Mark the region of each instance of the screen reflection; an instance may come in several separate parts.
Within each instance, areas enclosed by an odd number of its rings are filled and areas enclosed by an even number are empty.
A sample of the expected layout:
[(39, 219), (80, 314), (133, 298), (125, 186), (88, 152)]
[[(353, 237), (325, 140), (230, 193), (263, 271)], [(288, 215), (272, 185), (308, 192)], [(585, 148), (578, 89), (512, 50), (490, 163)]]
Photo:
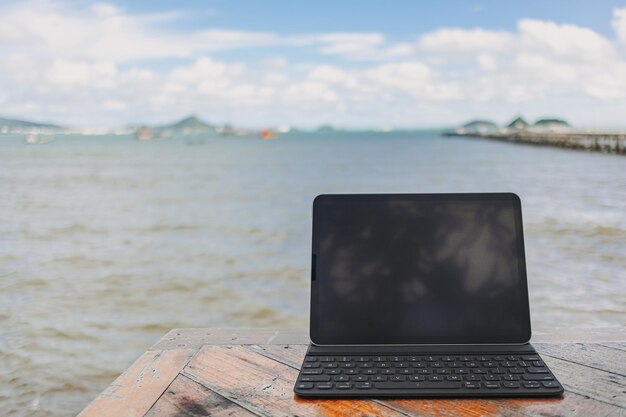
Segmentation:
[(412, 199), (408, 197), (374, 199), (322, 199), (318, 208), (321, 215), (315, 219), (319, 317), (317, 330), (332, 339), (363, 343), (387, 340), (415, 340), (437, 342), (456, 340), (489, 340), (500, 335), (523, 333), (524, 324), (521, 291), (525, 291), (525, 285), (520, 285), (515, 204), (509, 199), (480, 200), (448, 199)]

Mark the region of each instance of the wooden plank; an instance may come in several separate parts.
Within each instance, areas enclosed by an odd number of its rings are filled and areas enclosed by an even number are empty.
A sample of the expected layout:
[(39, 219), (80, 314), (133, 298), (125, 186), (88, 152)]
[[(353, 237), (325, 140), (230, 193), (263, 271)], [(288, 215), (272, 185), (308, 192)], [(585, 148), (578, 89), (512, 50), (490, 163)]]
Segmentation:
[(77, 417), (140, 417), (144, 415), (162, 394), (172, 381), (187, 363), (196, 351), (185, 349), (183, 350), (147, 351), (80, 413)]
[[(591, 416), (606, 416), (613, 415), (617, 416), (624, 411), (613, 405), (606, 404), (578, 394), (567, 392), (563, 398), (505, 399), (433, 399), (423, 400), (375, 400), (379, 403), (404, 412), (411, 415), (430, 416), (476, 416), (493, 415), (512, 416), (516, 415), (529, 416), (563, 415), (584, 417)], [(249, 346), (248, 348), (299, 369), (306, 351), (306, 346), (291, 346), (267, 345), (265, 346)]]
[(583, 417), (624, 416), (624, 410), (612, 405), (593, 400), (573, 393), (566, 393), (562, 398), (492, 399), (441, 399), (415, 400), (406, 399), (396, 400), (386, 400), (384, 403), (398, 410), (422, 417), (446, 417), (465, 416), (469, 417), (490, 416), (523, 416), (534, 417), (557, 416)]
[(182, 375), (178, 375), (159, 399), (148, 412), (144, 417), (163, 417), (186, 416), (190, 417), (199, 416), (226, 417), (229, 416), (254, 417), (258, 415), (252, 413), (205, 387)]
[(617, 375), (626, 376), (626, 352), (610, 348), (599, 344), (581, 343), (565, 343), (561, 344), (534, 344), (538, 351), (543, 356), (549, 356), (566, 360), (604, 371), (619, 374)]
[(301, 330), (251, 329), (205, 328), (183, 328), (179, 329), (173, 329), (160, 339), (150, 350), (185, 349), (199, 349), (205, 345), (234, 345), (267, 344), (275, 343), (286, 344), (308, 344), (309, 340), (308, 335)]
[(222, 396), (259, 415), (266, 416), (404, 416), (407, 415), (370, 400), (351, 401), (341, 400), (307, 400), (296, 397), (293, 391), (293, 386), (298, 374), (297, 370), (241, 346), (204, 346), (183, 371), (183, 375), (187, 376)]
[(550, 356), (544, 355), (542, 357), (546, 363), (566, 390), (604, 402), (608, 404), (612, 404), (622, 408), (626, 408), (626, 378), (620, 375), (595, 369), (558, 358), (554, 358)]
[(533, 330), (531, 343), (591, 343), (614, 342), (622, 342), (626, 341), (626, 327), (604, 328), (555, 328), (548, 330)]
[[(309, 341), (308, 333), (303, 329), (288, 329), (284, 330), (268, 329), (258, 329), (200, 328), (182, 328), (171, 330), (154, 345), (150, 350), (187, 349), (198, 349), (204, 345), (262, 345), (273, 344), (290, 345), (299, 344), (308, 345)], [(619, 328), (603, 328), (593, 329), (571, 328), (559, 328), (548, 331), (534, 331), (532, 343), (561, 343), (565, 342), (576, 343), (586, 342), (600, 343), (622, 342), (626, 341), (626, 327)]]
[(602, 342), (600, 344), (606, 347), (619, 350), (626, 351), (626, 343), (612, 342)]
[(302, 362), (306, 353), (308, 346), (304, 345), (252, 345), (247, 347), (265, 356), (278, 361), (299, 370), (301, 368)]

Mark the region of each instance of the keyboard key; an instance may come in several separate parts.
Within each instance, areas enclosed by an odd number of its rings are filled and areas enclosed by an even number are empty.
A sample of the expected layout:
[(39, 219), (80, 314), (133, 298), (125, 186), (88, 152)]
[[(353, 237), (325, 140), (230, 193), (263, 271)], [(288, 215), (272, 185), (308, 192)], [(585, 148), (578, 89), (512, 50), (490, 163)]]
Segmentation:
[(544, 366), (542, 362), (540, 361), (533, 361), (531, 362), (532, 366), (539, 367), (540, 367)]
[(351, 377), (353, 381), (360, 382), (365, 382), (369, 380), (369, 376), (359, 375), (357, 376), (353, 376)]
[(324, 375), (314, 375), (308, 376), (301, 376), (300, 381), (303, 382), (327, 382), (331, 380), (330, 376)]
[(389, 381), (397, 382), (406, 381), (406, 376), (399, 375), (395, 375), (390, 377), (389, 376)]
[(320, 364), (318, 363), (304, 363), (303, 366), (304, 369), (308, 369), (319, 368), (320, 366)]
[(506, 388), (510, 388), (514, 389), (516, 388), (520, 388), (520, 384), (517, 382), (507, 381), (509, 382), (504, 382), (503, 385)]
[(410, 362), (417, 362), (421, 360), (421, 357), (417, 356), (410, 356), (406, 359)]
[(349, 382), (350, 380), (350, 376), (344, 375), (341, 375), (333, 377), (333, 380), (336, 382)]
[(333, 386), (333, 384), (329, 382), (330, 383), (320, 383), (316, 384), (315, 388), (320, 389), (331, 389)]
[(411, 365), (409, 363), (405, 362), (397, 362), (393, 365), (398, 368), (407, 368)]
[(373, 368), (373, 364), (368, 362), (356, 362), (358, 363), (358, 367), (363, 368)]
[(528, 374), (529, 373), (536, 374), (547, 374), (548, 372), (547, 368), (541, 368), (531, 367), (527, 369)]
[(405, 375), (409, 375), (413, 374), (413, 369), (407, 368), (397, 369), (396, 372), (398, 374)]
[(546, 382), (542, 382), (542, 385), (547, 388), (560, 388), (559, 384), (555, 381), (544, 381)]
[(373, 387), (372, 383), (368, 382), (357, 382), (359, 383), (355, 383), (355, 388), (358, 389), (369, 389)]
[(322, 369), (305, 369), (302, 371), (302, 375), (317, 375), (322, 374)]
[(466, 382), (463, 386), (468, 389), (479, 389), (480, 387), (480, 383), (474, 382)]
[(335, 386), (336, 389), (351, 389), (352, 387), (352, 383), (346, 382), (340, 382), (342, 383), (337, 383)]
[(386, 375), (392, 375), (396, 373), (394, 369), (386, 368), (385, 368), (381, 370), (380, 373)]
[(472, 372), (474, 374), (487, 374), (487, 371), (483, 369), (475, 368), (477, 369), (473, 369)]
[(382, 382), (387, 381), (388, 377), (383, 375), (379, 375), (372, 377), (372, 381), (377, 382)]
[(329, 375), (338, 375), (342, 373), (343, 372), (339, 369), (325, 369), (324, 372), (324, 374)]
[(466, 375), (464, 379), (467, 381), (471, 381), (473, 382), (475, 381), (479, 381), (481, 380), (480, 376), (476, 375), (468, 375), (467, 377)]
[(369, 362), (369, 357), (361, 356), (360, 357), (356, 357), (355, 360), (357, 362)]
[(317, 362), (318, 360), (318, 358), (317, 357), (313, 357), (309, 356), (305, 358), (305, 362)]
[(334, 362), (334, 358), (332, 357), (321, 357), (320, 360), (322, 362)]
[(354, 363), (346, 362), (342, 362), (341, 365), (342, 368), (355, 368), (356, 366), (356, 364)]
[(363, 374), (368, 375), (373, 375), (377, 373), (377, 370), (375, 369), (366, 369), (362, 371)]
[(414, 375), (409, 377), (409, 380), (412, 381), (416, 382), (425, 381), (425, 377), (421, 375)]
[(380, 382), (375, 384), (375, 388), (380, 389), (423, 389), (457, 389), (461, 388), (461, 384), (453, 382)]
[(499, 383), (495, 382), (486, 382), (482, 385), (486, 388), (491, 389), (495, 389), (500, 388), (500, 387)]
[(338, 360), (340, 362), (350, 362), (352, 361), (352, 357), (346, 356), (341, 356), (343, 357), (339, 357)]
[(345, 369), (344, 372), (347, 375), (354, 375), (359, 374), (359, 370), (357, 369)]
[(458, 375), (449, 375), (445, 378), (449, 381), (462, 381), (462, 377)]
[(468, 374), (469, 372), (469, 370), (464, 368), (459, 368), (461, 369), (455, 369), (454, 372), (456, 374)]
[(391, 358), (390, 356), (390, 361), (395, 362), (400, 362), (404, 361), (404, 357), (400, 356), (392, 356)]
[(444, 377), (440, 375), (430, 375), (428, 378), (429, 381), (443, 381), (444, 379)]
[(525, 388), (536, 389), (534, 388), (539, 388), (540, 386), (539, 382), (533, 381), (527, 381), (529, 382), (524, 382), (523, 385)]
[(540, 360), (539, 356), (534, 355), (532, 356), (522, 356), (521, 359), (525, 361), (540, 361)]
[(533, 374), (529, 375), (527, 374), (522, 376), (523, 380), (530, 381), (550, 381), (555, 379), (550, 375), (542, 374)]
[(371, 359), (375, 362), (383, 362), (387, 360), (387, 358), (383, 356), (375, 356)]
[(483, 378), (484, 381), (500, 381), (500, 377), (496, 375), (485, 375)]
[(338, 367), (337, 363), (329, 362), (328, 363), (324, 363), (323, 366), (325, 368), (336, 368)]
[(297, 389), (312, 389), (314, 385), (312, 384), (314, 383), (298, 383), (296, 386)]
[(503, 380), (510, 381), (515, 381), (520, 380), (520, 376), (516, 375), (504, 375), (503, 378)]

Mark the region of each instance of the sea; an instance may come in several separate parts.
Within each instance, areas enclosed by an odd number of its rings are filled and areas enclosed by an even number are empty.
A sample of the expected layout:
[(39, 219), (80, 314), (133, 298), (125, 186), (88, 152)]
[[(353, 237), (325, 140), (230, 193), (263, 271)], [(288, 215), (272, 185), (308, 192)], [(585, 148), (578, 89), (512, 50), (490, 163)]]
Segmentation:
[(259, 327), (308, 329), (312, 198), (321, 193), (373, 193), (516, 192), (522, 200), (532, 322), (535, 331), (567, 327), (614, 327), (626, 324), (626, 157), (464, 138), (445, 138), (435, 131), (363, 132), (290, 132), (272, 140), (211, 134), (172, 137), (166, 140), (138, 141), (129, 135), (102, 136), (56, 135), (44, 144), (26, 144), (23, 135), (0, 135), (0, 414), (7, 417), (74, 416), (165, 332), (175, 327)]

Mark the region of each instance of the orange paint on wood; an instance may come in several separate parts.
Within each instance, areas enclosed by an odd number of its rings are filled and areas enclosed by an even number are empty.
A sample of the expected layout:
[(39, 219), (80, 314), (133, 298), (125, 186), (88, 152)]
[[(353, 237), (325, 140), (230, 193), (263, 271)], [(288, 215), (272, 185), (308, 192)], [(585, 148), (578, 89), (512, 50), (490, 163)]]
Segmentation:
[(293, 388), (298, 372), (297, 370), (243, 347), (205, 346), (183, 370), (183, 374), (247, 409), (262, 415), (293, 416), (397, 416), (401, 414), (385, 406), (369, 400), (306, 400), (297, 398), (293, 392)]

